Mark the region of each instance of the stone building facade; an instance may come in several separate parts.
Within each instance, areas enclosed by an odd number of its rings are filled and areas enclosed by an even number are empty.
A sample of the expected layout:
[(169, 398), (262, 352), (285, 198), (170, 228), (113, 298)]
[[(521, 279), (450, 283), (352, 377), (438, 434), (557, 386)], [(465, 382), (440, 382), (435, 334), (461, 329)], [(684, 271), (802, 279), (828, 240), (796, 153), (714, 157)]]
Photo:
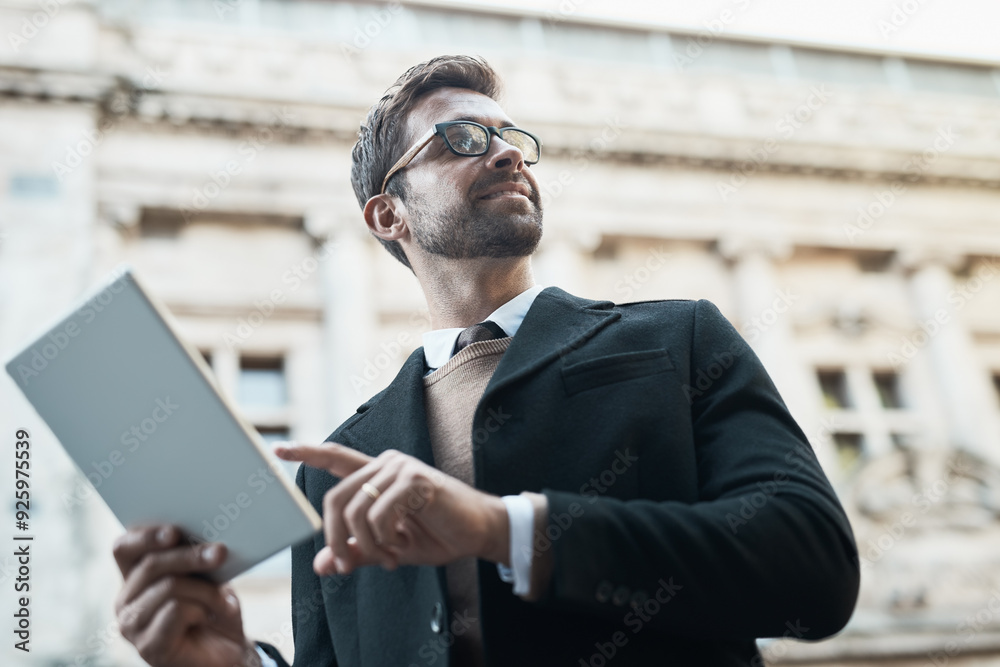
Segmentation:
[[(1000, 219), (1000, 65), (731, 37), (719, 21), (698, 32), (588, 22), (572, 13), (449, 10), (434, 1), (384, 4), (263, 0), (0, 1), (0, 14), (0, 349), (5, 357), (117, 264), (129, 261), (173, 312), (184, 336), (206, 356), (221, 383), (265, 438), (321, 440), (365, 399), (385, 386), (430, 325), (416, 280), (368, 236), (349, 182), (349, 152), (366, 109), (407, 66), (441, 53), (482, 53), (507, 79), (506, 109), (518, 124), (543, 137), (543, 158), (536, 168), (545, 204), (545, 235), (535, 263), (537, 281), (585, 296), (619, 301), (705, 297), (718, 305), (760, 354), (851, 513), (863, 559), (863, 589), (857, 612), (844, 634), (822, 643), (762, 640), (768, 662), (825, 665), (1000, 665)], [(37, 542), (34, 647), (30, 661), (4, 647), (15, 664), (142, 664), (115, 629), (112, 601), (120, 580), (109, 548), (120, 527), (8, 379), (2, 379), (2, 433), (28, 427), (34, 433)], [(249, 634), (273, 641), (291, 658), (286, 553), (237, 580)], [(0, 565), (5, 590), (15, 572), (9, 556)]]

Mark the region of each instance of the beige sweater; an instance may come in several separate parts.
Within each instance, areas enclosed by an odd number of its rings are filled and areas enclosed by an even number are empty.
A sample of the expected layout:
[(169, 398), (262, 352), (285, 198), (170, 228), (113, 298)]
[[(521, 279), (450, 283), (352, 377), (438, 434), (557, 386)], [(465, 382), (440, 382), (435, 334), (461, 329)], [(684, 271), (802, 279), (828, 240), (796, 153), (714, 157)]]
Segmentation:
[[(459, 352), (441, 367), (424, 378), (426, 413), (435, 464), (441, 471), (471, 486), (475, 486), (472, 450), (472, 425), (475, 409), (501, 358), (512, 339), (507, 337), (473, 343)], [(466, 631), (455, 631), (455, 641), (452, 650), (452, 667), (478, 667), (484, 664), (480, 621), (477, 558), (469, 557), (448, 564), (445, 569), (452, 615), (445, 624), (449, 633), (455, 618), (472, 622)], [(534, 553), (531, 590), (525, 599), (535, 599), (547, 583), (551, 570), (551, 550)], [(524, 492), (535, 508), (535, 534), (545, 529), (547, 502), (543, 494)], [(461, 621), (455, 624), (456, 630), (467, 625)]]

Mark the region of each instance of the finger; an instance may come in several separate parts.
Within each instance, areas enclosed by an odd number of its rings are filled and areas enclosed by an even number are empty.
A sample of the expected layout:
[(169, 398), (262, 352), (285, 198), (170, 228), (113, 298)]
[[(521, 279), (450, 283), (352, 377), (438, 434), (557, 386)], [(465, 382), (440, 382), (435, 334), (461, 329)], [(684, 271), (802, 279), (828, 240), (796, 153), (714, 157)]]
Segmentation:
[(213, 570), (225, 562), (227, 552), (225, 546), (219, 542), (193, 546), (184, 546), (161, 552), (147, 554), (132, 570), (119, 595), (118, 609), (130, 603), (143, 591), (162, 577), (169, 575), (181, 575), (206, 572)]
[[(335, 562), (335, 558), (329, 546), (325, 546), (317, 552), (313, 563), (314, 571), (321, 576), (328, 576), (336, 574), (345, 574), (359, 567), (370, 565), (383, 565), (383, 563), (370, 555), (362, 553), (358, 547), (355, 538), (351, 537), (347, 542), (347, 551), (348, 555), (345, 564), (349, 566), (345, 571), (340, 571)], [(399, 566), (397, 561), (391, 566), (386, 569), (394, 569)]]
[(405, 525), (407, 518), (413, 518), (427, 507), (433, 500), (435, 496), (435, 483), (421, 475), (411, 477), (406, 481), (407, 476), (400, 475), (401, 480), (406, 482), (395, 484), (384, 492), (376, 502), (373, 511), (379, 513), (378, 529), (383, 540), (391, 544), (396, 535), (400, 534), (400, 526)]
[[(377, 518), (372, 511), (373, 504), (377, 502), (364, 488), (365, 482), (380, 490), (392, 487), (397, 481), (397, 474), (404, 462), (403, 457), (388, 457), (367, 480), (361, 484), (362, 488), (351, 497), (344, 510), (345, 523), (356, 542), (357, 549), (367, 562), (373, 560), (390, 569), (395, 569), (397, 557), (381, 546), (381, 537), (374, 534), (372, 528), (372, 520)], [(355, 474), (361, 476), (361, 471)], [(354, 564), (349, 562), (349, 566)]]
[(344, 445), (336, 443), (326, 443), (318, 445), (288, 442), (273, 446), (273, 451), (279, 457), (285, 460), (300, 461), (313, 467), (325, 469), (337, 477), (344, 478), (361, 468), (374, 458)]
[(171, 600), (158, 609), (152, 621), (140, 637), (136, 647), (140, 649), (140, 655), (148, 661), (153, 663), (173, 655), (189, 628), (206, 624), (208, 620), (208, 612), (200, 604), (184, 602), (177, 600)]
[(421, 549), (427, 549), (427, 542), (420, 514), (433, 503), (437, 495), (438, 487), (443, 484), (443, 480), (435, 475), (433, 479), (421, 474), (409, 474), (404, 472), (400, 474), (397, 482), (378, 498), (372, 511), (378, 513), (377, 528), (388, 549), (397, 555), (399, 563), (406, 564), (417, 561), (412, 560)]
[[(338, 569), (341, 573), (345, 573), (358, 566), (370, 563), (366, 558), (352, 563), (347, 545), (348, 538), (354, 535), (353, 529), (362, 530), (359, 525), (350, 526), (345, 515), (347, 505), (355, 499), (359, 502), (368, 496), (361, 489), (362, 485), (383, 467), (399, 458), (398, 453), (393, 450), (388, 450), (375, 459), (369, 458), (368, 463), (343, 479), (325, 494), (323, 501), (323, 518), (325, 542), (331, 549), (335, 561), (339, 558)], [(368, 550), (365, 555), (370, 554), (372, 541), (369, 537), (364, 548)], [(357, 518), (351, 520), (357, 525)]]
[(153, 551), (163, 550), (174, 546), (181, 534), (176, 527), (168, 525), (151, 525), (131, 528), (115, 540), (113, 548), (114, 557), (123, 577), (127, 578), (130, 572), (142, 557)]
[(223, 598), (225, 602), (225, 607), (222, 613), (215, 613), (210, 615), (208, 621), (209, 625), (220, 633), (229, 637), (235, 642), (239, 643), (243, 641), (244, 635), (241, 607), (238, 597), (229, 585), (221, 586)]
[(130, 603), (124, 606), (118, 613), (118, 622), (123, 635), (127, 638), (138, 636), (153, 619), (157, 611), (172, 599), (195, 604), (201, 604), (210, 615), (221, 617), (230, 616), (238, 610), (238, 603), (234, 595), (228, 589), (204, 580), (188, 576), (165, 576), (144, 590)]
[(397, 466), (390, 470), (388, 466), (373, 476), (368, 482), (382, 491), (378, 498), (371, 501), (367, 514), (367, 523), (374, 543), (385, 551), (395, 551), (394, 557), (406, 543), (405, 539), (397, 526), (410, 510), (407, 506), (399, 502), (399, 498), (413, 496), (407, 491), (408, 485), (402, 483)]

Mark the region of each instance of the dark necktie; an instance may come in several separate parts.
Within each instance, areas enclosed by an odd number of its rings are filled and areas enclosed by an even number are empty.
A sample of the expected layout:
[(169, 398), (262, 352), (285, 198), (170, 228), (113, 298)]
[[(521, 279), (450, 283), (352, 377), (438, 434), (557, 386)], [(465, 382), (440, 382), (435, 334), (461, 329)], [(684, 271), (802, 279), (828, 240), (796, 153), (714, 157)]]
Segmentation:
[(463, 330), (458, 336), (452, 355), (456, 354), (469, 345), (476, 342), (506, 337), (507, 335), (500, 326), (490, 320), (473, 325)]

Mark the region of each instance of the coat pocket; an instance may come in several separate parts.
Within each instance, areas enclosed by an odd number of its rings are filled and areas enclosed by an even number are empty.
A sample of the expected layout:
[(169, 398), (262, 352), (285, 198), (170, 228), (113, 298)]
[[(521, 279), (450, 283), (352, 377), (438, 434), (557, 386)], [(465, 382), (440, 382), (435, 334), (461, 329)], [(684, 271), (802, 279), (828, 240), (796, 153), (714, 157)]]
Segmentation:
[(562, 377), (566, 393), (570, 396), (583, 391), (605, 385), (672, 370), (674, 369), (667, 348), (615, 354), (587, 360), (567, 366), (562, 369)]

